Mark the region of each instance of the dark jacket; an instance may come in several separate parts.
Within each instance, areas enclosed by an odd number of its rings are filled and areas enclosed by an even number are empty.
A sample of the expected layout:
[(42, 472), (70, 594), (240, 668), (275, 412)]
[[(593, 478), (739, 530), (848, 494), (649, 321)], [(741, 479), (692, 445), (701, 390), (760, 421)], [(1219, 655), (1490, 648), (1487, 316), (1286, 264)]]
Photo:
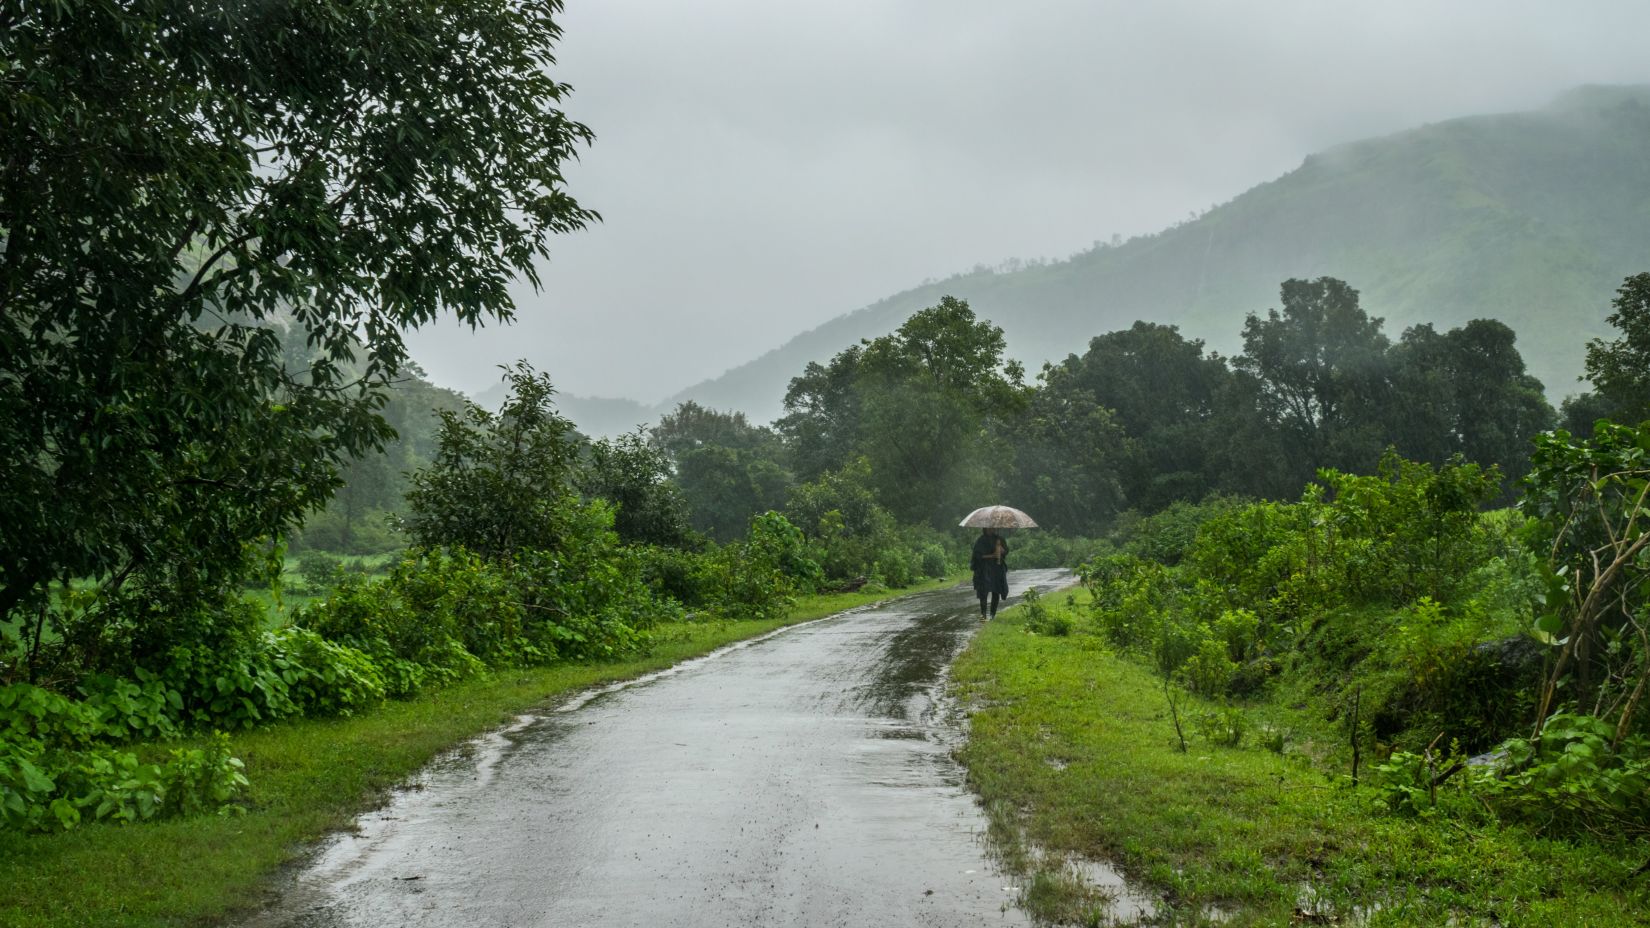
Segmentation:
[[(1006, 556), (1008, 551), (1008, 543), (1001, 535), (989, 536), (982, 533), (975, 541), (971, 555), (971, 568), (973, 572), (973, 586), (977, 596), (986, 597), (994, 592), (1001, 597), (1008, 597)], [(997, 544), (1001, 546), (1004, 555), (1000, 560), (989, 558)]]

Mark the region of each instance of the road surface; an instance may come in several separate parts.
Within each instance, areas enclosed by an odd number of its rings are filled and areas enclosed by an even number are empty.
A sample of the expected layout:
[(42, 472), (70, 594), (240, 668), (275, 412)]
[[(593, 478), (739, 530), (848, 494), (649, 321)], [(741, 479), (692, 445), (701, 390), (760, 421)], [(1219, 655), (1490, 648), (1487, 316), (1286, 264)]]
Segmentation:
[[(981, 623), (971, 589), (958, 587), (840, 614), (735, 646), (638, 681), (602, 689), (480, 741), (434, 765), (383, 809), (360, 819), (358, 833), (338, 836), (289, 879), (277, 903), (248, 923), (248, 928), (337, 928), (363, 926), (723, 928), (729, 926), (1025, 925), (1013, 882), (993, 866), (983, 839), (985, 823), (950, 752), (960, 734), (941, 696), (945, 668)], [(1069, 584), (1064, 571), (1015, 571), (1012, 591)]]

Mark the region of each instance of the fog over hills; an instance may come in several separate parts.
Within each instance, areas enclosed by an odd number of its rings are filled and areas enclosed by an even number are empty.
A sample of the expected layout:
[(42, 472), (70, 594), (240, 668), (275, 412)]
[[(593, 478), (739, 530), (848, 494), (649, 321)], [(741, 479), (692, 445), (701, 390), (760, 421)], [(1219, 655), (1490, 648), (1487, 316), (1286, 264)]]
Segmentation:
[(589, 432), (601, 435), (636, 427), (689, 398), (711, 407), (743, 410), (761, 422), (778, 416), (787, 384), (810, 361), (823, 361), (850, 344), (891, 331), (912, 313), (949, 294), (968, 300), (977, 314), (1005, 328), (1010, 353), (1033, 369), (1083, 349), (1090, 337), (1145, 319), (1175, 324), (1224, 353), (1236, 352), (1244, 315), (1274, 307), (1279, 283), (1290, 277), (1338, 276), (1362, 291), (1365, 309), (1385, 319), (1389, 336), (1424, 321), (1448, 328), (1482, 316), (1502, 320), (1516, 330), (1524, 357), (1555, 399), (1574, 391), (1586, 340), (1605, 333), (1610, 300), (1624, 276), (1650, 269), (1650, 86), (1578, 88), (1537, 111), (1465, 117), (1337, 147), (1305, 158), (1300, 167), (1168, 230), (1084, 252), (1065, 261), (964, 274), (906, 290), (805, 332), (760, 357), (676, 394), (659, 407), (564, 396), (564, 408)]
[(785, 385), (809, 361), (826, 359), (850, 343), (889, 332), (909, 315), (949, 293), (969, 300), (976, 312), (1005, 327), (1011, 354), (1035, 366), (1082, 349), (1090, 337), (1144, 319), (1171, 323), (1223, 350), (1235, 350), (1243, 315), (1275, 306), (1278, 283), (1290, 277), (1340, 276), (1362, 291), (1366, 309), (1387, 319), (1389, 335), (1419, 321), (1453, 325), (1478, 317), (1498, 318), (1514, 328), (1532, 370), (1556, 396), (1568, 393), (1579, 371), (1584, 341), (1604, 332), (1609, 300), (1623, 277), (1650, 267), (1650, 87), (1577, 89), (1536, 112), (1462, 118), (1340, 147), (1307, 158), (1299, 168), (1177, 227), (1044, 266), (964, 275), (907, 290), (800, 335), (776, 350), (675, 396), (770, 418), (779, 413)]

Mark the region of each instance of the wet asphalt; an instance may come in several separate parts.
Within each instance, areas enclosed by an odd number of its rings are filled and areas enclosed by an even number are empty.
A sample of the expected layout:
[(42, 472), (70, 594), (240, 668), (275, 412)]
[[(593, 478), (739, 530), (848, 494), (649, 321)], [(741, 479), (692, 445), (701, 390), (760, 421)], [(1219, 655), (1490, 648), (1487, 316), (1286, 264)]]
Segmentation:
[[(649, 926), (957, 926), (1030, 924), (1014, 903), (1018, 888), (993, 865), (984, 838), (985, 822), (951, 753), (961, 736), (957, 715), (942, 698), (945, 669), (981, 624), (971, 589), (955, 587), (832, 616), (733, 647), (640, 680), (599, 690), (478, 741), (433, 765), (384, 808), (359, 820), (356, 832), (334, 838), (287, 880), (279, 899), (246, 928)], [(1064, 571), (1014, 571), (1010, 588), (1053, 588), (1071, 582)]]

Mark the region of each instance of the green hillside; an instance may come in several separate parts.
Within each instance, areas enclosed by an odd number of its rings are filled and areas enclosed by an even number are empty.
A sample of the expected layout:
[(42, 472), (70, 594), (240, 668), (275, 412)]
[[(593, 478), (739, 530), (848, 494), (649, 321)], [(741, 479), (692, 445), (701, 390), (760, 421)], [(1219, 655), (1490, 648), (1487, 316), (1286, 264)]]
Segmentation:
[(949, 294), (968, 300), (978, 314), (1005, 327), (1011, 353), (1032, 366), (1082, 350), (1090, 337), (1143, 319), (1176, 324), (1222, 351), (1234, 351), (1244, 314), (1275, 306), (1278, 284), (1289, 277), (1338, 276), (1362, 291), (1365, 309), (1386, 319), (1389, 336), (1419, 321), (1451, 326), (1485, 316), (1513, 326), (1529, 366), (1556, 399), (1573, 391), (1586, 339), (1603, 334), (1610, 300), (1624, 276), (1650, 269), (1650, 87), (1580, 87), (1539, 111), (1461, 118), (1335, 148), (1306, 158), (1300, 167), (1186, 223), (1062, 261), (1008, 272), (966, 274), (906, 291), (802, 334), (774, 351), (677, 395), (719, 408), (738, 408), (762, 420), (778, 414), (786, 384), (810, 361), (825, 360), (849, 343), (890, 332), (912, 313)]

